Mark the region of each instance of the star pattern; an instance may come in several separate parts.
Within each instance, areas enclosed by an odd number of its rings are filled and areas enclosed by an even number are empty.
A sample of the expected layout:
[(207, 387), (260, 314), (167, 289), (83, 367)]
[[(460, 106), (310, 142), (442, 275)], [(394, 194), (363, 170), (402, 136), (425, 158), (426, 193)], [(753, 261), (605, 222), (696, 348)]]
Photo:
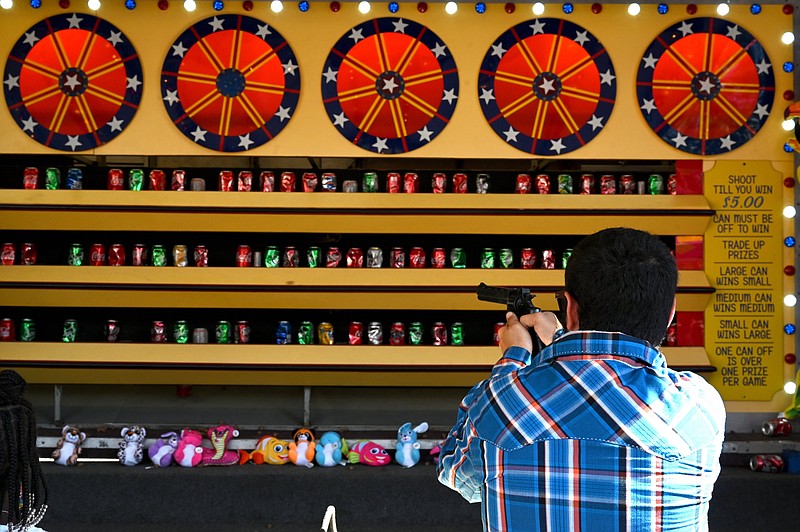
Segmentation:
[(334, 115), (334, 125), (338, 127), (344, 128), (347, 122), (349, 122), (349, 121), (348, 117), (347, 119), (344, 112), (342, 112), (342, 113)]
[(517, 142), (517, 136), (519, 135), (519, 131), (517, 131), (511, 126), (509, 126), (508, 131), (507, 129), (504, 133), (506, 140), (506, 142)]
[(555, 152), (560, 155), (561, 153), (566, 147), (563, 143), (562, 139), (560, 137), (559, 139), (555, 139), (551, 141), (551, 143), (550, 150)]
[(9, 91), (15, 88), (19, 88), (19, 76), (14, 76), (9, 73), (9, 74), (4, 83)]
[(190, 133), (196, 143), (204, 142), (206, 141), (205, 136), (207, 132), (198, 126), (197, 126), (194, 132)]
[(138, 78), (138, 75), (135, 75), (132, 77), (125, 78), (127, 83), (126, 88), (137, 92), (138, 88), (142, 83)]
[(67, 135), (68, 140), (66, 141), (65, 146), (69, 148), (74, 151), (82, 145), (79, 139), (79, 135)]
[(69, 23), (69, 28), (71, 29), (76, 28), (80, 28), (80, 23), (81, 23), (83, 19), (79, 17), (78, 17), (77, 13), (73, 13), (71, 17), (66, 19)]
[(223, 30), (223, 20), (215, 16), (212, 20), (208, 22), (208, 23), (211, 27), (214, 32)]
[(29, 116), (27, 119), (23, 120), (23, 131), (33, 133), (36, 126), (39, 125), (33, 118)]
[(484, 105), (488, 105), (490, 101), (495, 100), (492, 89), (486, 89), (481, 87), (481, 95), (479, 98), (484, 101)]
[(122, 131), (123, 126), (124, 122), (115, 116), (107, 124), (110, 128), (111, 132), (118, 131)]
[(455, 88), (453, 89), (445, 90), (443, 95), (442, 100), (447, 102), (448, 104), (452, 104), (454, 100), (458, 98), (458, 97), (455, 93)]
[(324, 79), (325, 77), (325, 83), (329, 83), (331, 82), (336, 83), (337, 79), (338, 71), (334, 70), (329, 66), (328, 66), (327, 70), (323, 73)]
[(28, 45), (32, 47), (35, 46), (33, 45), (41, 39), (35, 35), (35, 31), (31, 31), (24, 34), (24, 38), (23, 42)]
[(291, 109), (287, 108), (282, 107), (284, 106), (279, 106), (279, 110), (274, 115), (281, 119), (279, 120), (282, 122), (285, 120), (289, 120), (291, 117), (290, 113)]
[(427, 125), (420, 129), (417, 133), (420, 137), (420, 141), (430, 142), (433, 131), (428, 130)]
[(122, 42), (122, 31), (118, 32), (112, 31), (111, 30), (110, 35), (107, 39), (111, 44), (115, 46), (119, 46)]
[(188, 49), (184, 47), (184, 45), (179, 41), (178, 43), (172, 46), (173, 54), (174, 55), (183, 58)]
[(409, 25), (402, 20), (403, 19), (398, 19), (397, 21), (393, 21), (392, 23), (394, 27), (394, 31), (400, 33), (405, 33), (405, 30), (408, 26)]

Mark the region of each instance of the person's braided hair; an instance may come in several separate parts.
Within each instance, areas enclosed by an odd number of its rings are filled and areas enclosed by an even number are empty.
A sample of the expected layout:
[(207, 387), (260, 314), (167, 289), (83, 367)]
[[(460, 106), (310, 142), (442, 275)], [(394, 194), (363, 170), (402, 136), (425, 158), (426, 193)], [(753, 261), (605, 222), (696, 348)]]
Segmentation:
[(47, 509), (48, 491), (39, 461), (36, 443), (37, 429), (33, 405), (23, 397), (27, 387), (26, 381), (14, 370), (2, 370), (0, 374), (0, 471), (6, 476), (0, 482), (5, 489), (0, 495), (0, 501), (8, 500), (7, 508), (1, 508), (4, 514), (0, 522), (7, 521), (9, 532), (26, 529), (36, 525), (43, 517)]

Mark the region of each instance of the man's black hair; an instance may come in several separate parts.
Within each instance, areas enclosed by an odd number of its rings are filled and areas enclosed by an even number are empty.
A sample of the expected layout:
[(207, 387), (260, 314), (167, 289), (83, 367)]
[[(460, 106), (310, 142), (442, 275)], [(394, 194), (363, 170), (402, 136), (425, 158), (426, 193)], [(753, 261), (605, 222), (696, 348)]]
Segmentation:
[(581, 329), (620, 332), (646, 340), (656, 347), (665, 337), (677, 285), (678, 272), (675, 260), (669, 249), (659, 238), (646, 232), (628, 228), (612, 228), (600, 231), (583, 239), (575, 248), (567, 264), (565, 275), (565, 288), (578, 304), (578, 317)]

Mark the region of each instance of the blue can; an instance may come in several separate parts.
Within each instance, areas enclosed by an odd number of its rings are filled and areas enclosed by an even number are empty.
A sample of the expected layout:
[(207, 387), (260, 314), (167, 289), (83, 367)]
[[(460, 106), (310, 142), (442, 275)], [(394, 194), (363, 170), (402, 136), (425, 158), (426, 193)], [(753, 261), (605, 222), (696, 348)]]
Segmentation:
[(83, 174), (81, 168), (69, 168), (67, 172), (66, 183), (66, 188), (70, 190), (81, 190), (82, 188)]
[(292, 329), (291, 324), (287, 321), (280, 321), (277, 327), (276, 332), (276, 343), (279, 345), (292, 344)]

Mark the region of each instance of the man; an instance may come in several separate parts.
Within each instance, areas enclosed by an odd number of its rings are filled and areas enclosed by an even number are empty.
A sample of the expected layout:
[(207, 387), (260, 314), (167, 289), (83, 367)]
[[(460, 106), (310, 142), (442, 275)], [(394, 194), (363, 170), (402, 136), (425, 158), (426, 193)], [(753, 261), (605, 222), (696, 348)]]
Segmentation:
[[(668, 248), (657, 238), (643, 231), (614, 227), (587, 237), (575, 248), (565, 271), (566, 333), (553, 313), (530, 314), (519, 318), (510, 312), (499, 339), (503, 354), (488, 379), (477, 384), (462, 401), (455, 426), (443, 444), (438, 469), (439, 480), (471, 502), (481, 502), (484, 531), (552, 531), (605, 530), (612, 531), (707, 530), (708, 504), (718, 475), (725, 420), (724, 406), (718, 392), (697, 374), (669, 370), (663, 355), (657, 350), (674, 315), (677, 268)], [(531, 326), (546, 347), (532, 358)]]

